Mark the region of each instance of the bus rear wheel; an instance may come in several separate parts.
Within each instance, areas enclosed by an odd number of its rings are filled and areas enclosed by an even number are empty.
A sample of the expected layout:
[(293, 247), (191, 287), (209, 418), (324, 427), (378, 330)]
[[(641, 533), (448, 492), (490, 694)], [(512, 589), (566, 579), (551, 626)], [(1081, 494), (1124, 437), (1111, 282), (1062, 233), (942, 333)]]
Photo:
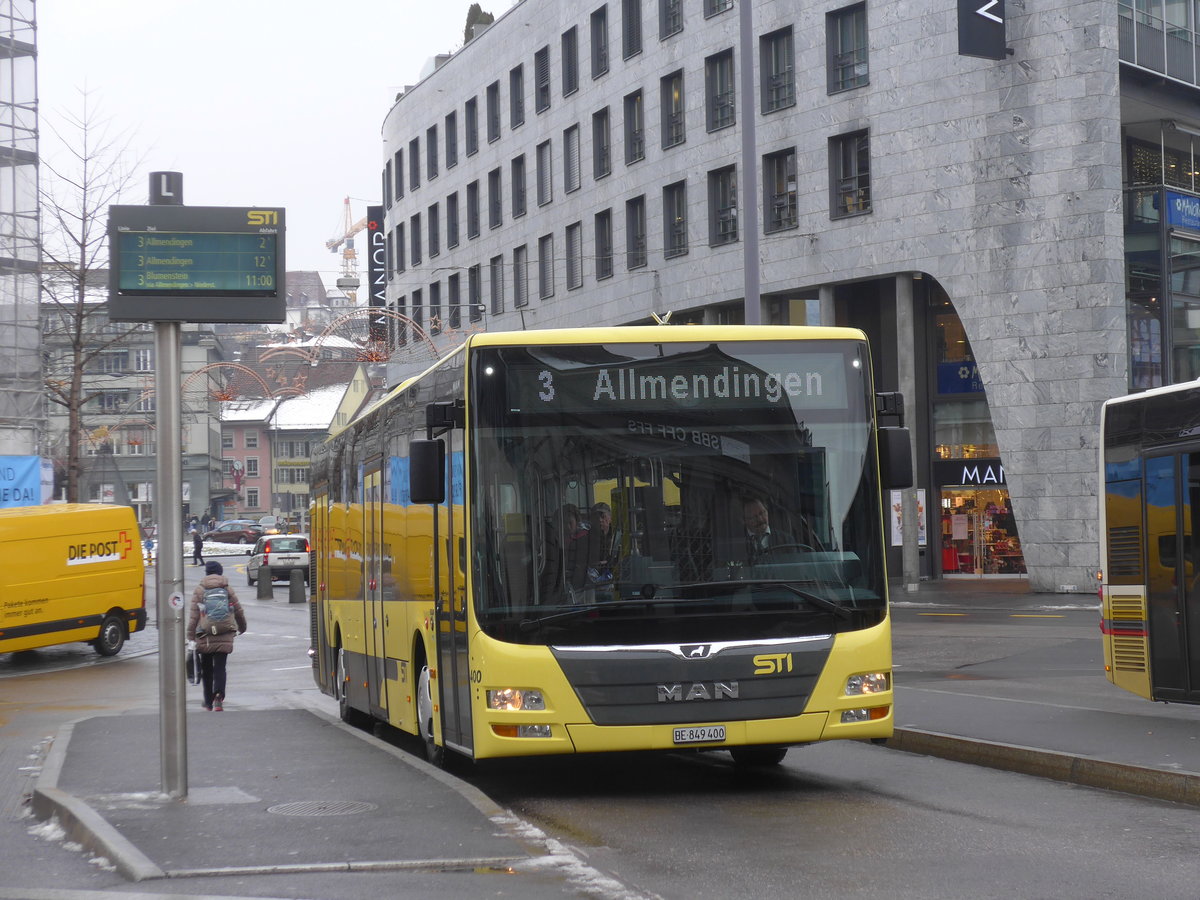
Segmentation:
[(116, 655), (122, 648), (126, 640), (125, 624), (120, 617), (110, 614), (103, 618), (98, 636), (91, 644), (99, 655), (109, 657)]
[(786, 755), (787, 747), (742, 747), (740, 748), (731, 748), (729, 752), (738, 766), (743, 767), (768, 767), (780, 764)]
[(432, 697), (432, 680), (429, 668), (426, 664), (421, 670), (418, 683), (417, 698), (417, 716), (420, 736), (424, 745), (426, 759), (431, 763), (440, 767), (444, 761), (444, 749), (436, 743), (434, 735), (434, 707)]

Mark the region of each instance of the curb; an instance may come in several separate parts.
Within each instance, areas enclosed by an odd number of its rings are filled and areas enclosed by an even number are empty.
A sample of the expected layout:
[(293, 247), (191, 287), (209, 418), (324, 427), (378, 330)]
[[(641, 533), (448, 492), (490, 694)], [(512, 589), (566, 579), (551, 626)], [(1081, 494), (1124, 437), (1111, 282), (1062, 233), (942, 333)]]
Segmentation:
[(884, 744), (891, 749), (1020, 773), (1084, 786), (1122, 792), (1155, 799), (1200, 806), (1200, 774), (1153, 769), (1018, 745), (989, 742), (914, 729), (896, 728), (893, 736)]
[(45, 820), (57, 817), (68, 837), (94, 854), (109, 859), (127, 880), (137, 882), (165, 877), (165, 873), (85, 802), (58, 788), (58, 781), (73, 732), (75, 722), (64, 725), (55, 738), (34, 789), (31, 808), (38, 819)]

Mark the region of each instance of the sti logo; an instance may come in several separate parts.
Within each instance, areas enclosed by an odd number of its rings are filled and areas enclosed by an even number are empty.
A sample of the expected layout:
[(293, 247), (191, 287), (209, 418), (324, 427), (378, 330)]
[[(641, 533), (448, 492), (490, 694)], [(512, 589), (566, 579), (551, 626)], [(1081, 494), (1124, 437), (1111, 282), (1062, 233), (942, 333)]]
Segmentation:
[(278, 212), (274, 210), (247, 210), (247, 225), (253, 226), (278, 225)]
[(121, 560), (126, 558), (133, 545), (126, 531), (121, 530), (115, 540), (94, 540), (68, 544), (67, 566), (91, 564)]

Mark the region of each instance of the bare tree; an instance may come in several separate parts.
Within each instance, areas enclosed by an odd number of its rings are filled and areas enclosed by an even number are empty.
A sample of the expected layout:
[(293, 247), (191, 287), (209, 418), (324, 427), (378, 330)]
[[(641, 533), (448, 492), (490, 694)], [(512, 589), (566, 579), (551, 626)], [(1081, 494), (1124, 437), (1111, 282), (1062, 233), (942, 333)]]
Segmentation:
[(102, 119), (88, 91), (81, 90), (81, 112), (63, 114), (61, 127), (49, 126), (63, 147), (62, 162), (42, 162), (42, 298), (44, 339), (61, 349), (56, 358), (46, 360), (45, 383), (47, 400), (66, 409), (68, 420), (65, 451), (55, 448), (56, 465), (62, 465), (68, 502), (79, 502), (85, 431), (85, 406), (102, 392), (85, 387), (84, 372), (102, 352), (121, 342), (136, 326), (111, 326), (107, 318), (107, 222), (109, 205), (115, 203), (131, 182), (140, 159), (130, 162), (130, 137), (111, 133), (109, 123)]

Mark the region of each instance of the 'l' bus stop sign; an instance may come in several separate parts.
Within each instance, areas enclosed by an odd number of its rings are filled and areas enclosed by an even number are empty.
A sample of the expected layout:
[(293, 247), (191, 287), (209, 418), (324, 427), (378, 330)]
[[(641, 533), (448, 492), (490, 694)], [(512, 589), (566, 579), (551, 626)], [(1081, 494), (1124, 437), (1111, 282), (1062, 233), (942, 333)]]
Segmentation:
[(109, 319), (118, 322), (278, 323), (285, 322), (286, 296), (284, 249), (285, 215), (283, 208), (193, 207), (178, 205), (110, 206), (108, 232), (110, 258)]

